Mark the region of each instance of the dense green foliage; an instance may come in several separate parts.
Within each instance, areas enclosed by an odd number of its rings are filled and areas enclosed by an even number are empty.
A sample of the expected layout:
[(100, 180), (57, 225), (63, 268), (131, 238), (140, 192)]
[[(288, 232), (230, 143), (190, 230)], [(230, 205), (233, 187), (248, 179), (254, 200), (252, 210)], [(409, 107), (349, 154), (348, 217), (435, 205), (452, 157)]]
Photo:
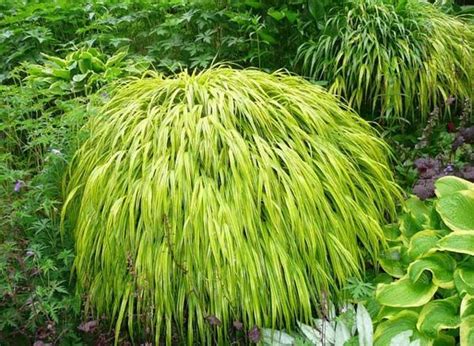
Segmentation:
[(316, 31), (312, 13), (319, 13), (325, 10), (312, 1), (303, 0), (285, 1), (193, 1), (179, 0), (157, 1), (79, 1), (55, 0), (34, 3), (24, 7), (19, 0), (1, 5), (5, 8), (0, 19), (0, 81), (9, 78), (9, 71), (21, 61), (37, 62), (42, 59), (40, 53), (51, 53), (67, 51), (74, 47), (93, 46), (109, 54), (124, 46), (129, 46), (132, 54), (146, 56), (156, 67), (168, 72), (188, 67), (201, 69), (210, 66), (213, 61), (224, 61), (236, 63), (243, 66), (256, 66), (268, 69), (290, 68), (295, 51), (307, 32)]
[[(44, 66), (25, 63), (14, 71), (17, 84), (0, 86), (0, 192), (0, 321), (0, 342), (8, 344), (14, 342), (33, 343), (35, 335), (40, 334), (42, 340), (54, 342), (77, 342), (81, 339), (75, 334), (82, 305), (80, 297), (74, 293), (74, 284), (70, 273), (74, 255), (71, 237), (60, 238), (59, 231), (60, 211), (62, 203), (61, 190), (62, 175), (66, 168), (69, 158), (81, 140), (80, 129), (88, 117), (93, 115), (97, 106), (107, 98), (106, 89), (85, 97), (85, 89), (64, 87), (68, 83), (77, 83), (72, 80), (68, 81), (53, 70), (58, 67), (47, 61)], [(120, 65), (118, 76), (128, 75), (126, 71), (136, 65), (130, 64), (123, 70)], [(97, 77), (92, 85), (90, 91), (106, 81)], [(62, 63), (60, 58), (49, 58), (57, 63)], [(91, 72), (87, 76), (98, 76)], [(107, 81), (112, 82), (113, 75)]]
[(415, 197), (407, 201), (407, 213), (401, 217), (399, 227), (387, 228), (387, 237), (392, 245), (382, 257), (380, 262), (384, 270), (398, 280), (388, 284), (382, 284), (377, 288), (376, 299), (383, 307), (379, 313), (380, 322), (375, 334), (375, 344), (386, 345), (390, 339), (400, 333), (411, 331), (406, 337), (412, 340), (420, 340), (420, 345), (428, 345), (434, 343), (455, 344), (453, 330), (460, 332), (461, 345), (471, 345), (474, 341), (474, 223), (474, 184), (455, 177), (443, 177), (436, 182), (437, 200), (433, 203), (424, 203)]
[(74, 294), (74, 282), (70, 282), (70, 270), (74, 256), (71, 237), (65, 237), (62, 242), (59, 236), (59, 216), (61, 205), (61, 181), (74, 140), (72, 135), (83, 122), (88, 114), (84, 99), (58, 100), (52, 104), (50, 97), (33, 88), (16, 86), (12, 87), (0, 87), (0, 168), (0, 344), (32, 344), (35, 340), (35, 335), (42, 335), (43, 340), (77, 343), (79, 339), (75, 334), (78, 316), (81, 310), (81, 299)]
[(472, 98), (473, 92), (474, 28), (460, 19), (448, 15), (432, 5), (413, 0), (396, 2), (385, 0), (351, 0), (340, 8), (336, 8), (329, 16), (320, 35), (313, 41), (303, 44), (299, 50), (299, 60), (303, 66), (303, 72), (317, 79), (327, 79), (330, 84), (329, 89), (342, 97), (353, 107), (369, 118), (376, 119), (380, 117), (383, 123), (404, 122), (408, 121), (415, 124), (424, 123), (431, 110), (436, 106), (442, 107), (451, 95)]
[[(210, 330), (204, 327), (206, 315), (216, 316), (227, 327), (236, 316), (247, 325), (292, 325), (296, 318), (307, 321), (322, 294), (332, 294), (351, 276), (357, 276), (363, 267), (366, 253), (372, 258), (378, 255), (382, 233), (380, 226), (385, 214), (393, 215), (398, 193), (387, 164), (387, 148), (375, 135), (369, 125), (341, 106), (334, 97), (300, 78), (279, 74), (271, 75), (256, 71), (217, 68), (189, 76), (186, 72), (170, 78), (156, 76), (139, 80), (123, 87), (104, 108), (102, 117), (90, 122), (91, 136), (77, 153), (71, 165), (66, 214), (75, 223), (76, 257), (75, 268), (80, 285), (90, 294), (89, 298), (98, 314), (105, 313), (117, 319), (117, 334), (124, 318), (132, 329), (136, 316), (148, 316), (144, 321), (158, 338), (164, 332), (169, 343), (172, 337), (172, 322), (187, 330), (189, 344), (197, 334), (203, 343), (210, 340)], [(223, 328), (218, 334), (219, 341), (226, 336)]]
[(127, 56), (127, 49), (121, 49), (112, 56), (109, 57), (94, 48), (83, 48), (70, 53), (63, 59), (43, 54), (44, 60), (42, 65), (34, 64), (24, 63), (22, 67), (26, 72), (27, 76), (24, 81), (30, 84), (35, 84), (35, 87), (41, 90), (47, 90), (53, 95), (57, 95), (63, 97), (68, 94), (72, 96), (89, 95), (115, 80), (132, 75), (140, 75), (150, 64), (146, 61), (127, 61), (123, 59)]
[[(421, 5), (412, 0), (290, 0), (138, 0), (4, 0), (0, 2), (0, 344), (110, 344), (118, 334), (120, 343), (145, 343), (155, 340), (150, 316), (136, 314), (144, 306), (139, 293), (125, 309), (98, 316), (95, 303), (102, 303), (96, 294), (76, 289), (79, 262), (97, 269), (84, 252), (77, 259), (72, 229), (84, 191), (80, 186), (65, 218), (63, 237), (60, 232), (60, 214), (65, 202), (61, 187), (67, 166), (78, 181), (96, 169), (82, 160), (83, 173), (75, 170), (83, 151), (71, 162), (76, 151), (89, 136), (112, 135), (122, 120), (124, 129), (137, 131), (141, 127), (117, 108), (124, 104), (123, 112), (130, 110), (132, 90), (123, 87), (122, 78), (140, 78), (146, 69), (158, 71), (161, 77), (136, 80), (136, 85), (175, 85), (175, 99), (162, 93), (173, 110), (190, 108), (180, 98), (187, 82), (193, 81), (201, 88), (189, 90), (195, 118), (203, 111), (215, 116), (202, 118), (200, 128), (160, 130), (175, 139), (162, 149), (173, 148), (191, 133), (213, 139), (230, 132), (228, 127), (214, 128), (217, 110), (204, 107), (199, 90), (208, 90), (203, 75), (221, 86), (231, 73), (225, 68), (221, 80), (210, 72), (198, 73), (223, 60), (234, 68), (255, 67), (268, 72), (285, 69), (298, 74), (325, 68), (311, 84), (328, 86), (348, 100), (367, 118), (380, 120), (382, 136), (395, 152), (391, 165), (397, 181), (409, 193), (416, 193), (435, 215), (431, 203), (436, 179), (451, 174), (474, 181), (472, 102), (472, 65), (464, 66), (463, 59), (472, 59), (473, 6), (463, 6), (469, 1), (439, 0)], [(317, 87), (282, 73), (270, 77), (271, 94), (257, 71), (243, 71), (257, 80), (238, 79), (235, 94), (212, 88), (222, 102), (208, 95), (206, 104), (225, 105), (224, 119), (232, 119), (231, 107), (243, 106), (255, 123), (232, 123), (243, 141), (209, 141), (198, 149), (198, 156), (179, 156), (179, 163), (220, 170), (227, 180), (242, 171), (224, 169), (226, 154), (214, 160), (218, 148), (247, 149), (255, 182), (247, 176), (241, 183), (254, 183), (240, 201), (253, 201), (255, 211), (247, 206), (215, 212), (221, 194), (205, 195), (209, 208), (189, 208), (174, 218), (177, 205), (159, 204), (164, 218), (154, 212), (149, 199), (145, 223), (129, 225), (137, 236), (152, 219), (161, 235), (161, 248), (173, 248), (172, 259), (163, 269), (173, 276), (167, 293), (195, 285), (200, 288), (205, 312), (178, 309), (183, 300), (163, 302), (171, 317), (172, 343), (193, 337), (196, 343), (203, 334), (238, 344), (274, 341), (276, 326), (280, 337), (300, 345), (328, 343), (355, 335), (345, 345), (362, 344), (371, 334), (366, 313), (361, 320), (345, 309), (346, 303), (363, 304), (377, 322), (376, 285), (393, 281), (387, 273), (377, 273), (384, 259), (374, 260), (378, 244), (396, 245), (375, 226), (387, 220), (381, 215), (393, 178), (386, 167), (375, 177), (366, 167), (386, 166), (386, 148), (367, 125)], [(207, 233), (202, 219), (199, 235), (208, 242), (209, 255), (192, 259), (207, 271), (201, 277), (187, 267), (185, 244), (177, 242), (177, 227), (191, 210), (194, 225), (204, 215), (219, 222), (233, 219), (232, 231), (251, 219), (252, 241), (263, 255), (248, 259), (243, 232), (234, 232), (239, 239), (221, 247), (222, 233)], [(228, 285), (246, 289), (231, 293), (238, 303), (226, 303), (218, 286), (226, 266), (214, 268), (217, 256), (228, 250), (239, 257)], [(340, 51), (330, 45), (317, 48), (319, 53), (330, 54), (316, 66), (304, 59), (318, 42), (326, 44), (333, 38), (347, 59), (337, 72), (331, 68)], [(121, 276), (126, 269), (132, 277), (137, 270), (150, 276), (136, 260), (138, 251), (117, 257), (120, 282), (132, 282)], [(382, 68), (381, 82), (388, 75), (387, 87), (394, 92), (410, 90), (409, 94), (375, 96), (377, 66)], [(390, 38), (389, 43), (378, 40), (379, 51), (371, 50), (371, 35), (354, 45), (348, 33), (372, 34), (375, 27), (378, 37)], [(114, 126), (107, 132), (104, 124), (106, 113), (97, 110), (118, 92), (114, 101)], [(125, 203), (103, 213), (121, 212), (121, 222), (142, 216)], [(102, 153), (88, 141), (87, 146), (100, 164), (121, 141), (111, 141)], [(118, 178), (121, 182), (137, 181), (126, 193), (138, 195), (146, 189), (131, 167), (132, 175)], [(268, 179), (268, 203), (282, 200), (281, 204), (254, 204), (267, 194), (249, 194), (263, 184), (262, 171)], [(471, 302), (465, 299), (462, 305), (454, 304), (462, 323), (470, 323)], [(419, 332), (413, 328), (394, 337), (397, 344), (405, 344)], [(256, 292), (245, 298), (251, 279), (273, 295)], [(231, 197), (238, 193), (218, 177), (216, 184)], [(285, 281), (274, 263), (281, 263), (294, 281)], [(438, 288), (431, 302), (440, 300), (452, 290)], [(325, 297), (329, 294), (340, 309), (336, 318)], [(179, 278), (186, 277), (183, 267), (195, 275), (178, 288)], [(150, 93), (134, 97), (139, 103), (151, 104)], [(293, 205), (283, 198), (296, 192), (301, 195)], [(412, 328), (419, 318), (409, 311), (407, 322)], [(307, 141), (294, 139), (317, 131), (318, 136)], [(98, 290), (100, 294), (117, 297), (124, 292), (122, 286), (117, 293)], [(296, 94), (301, 106), (282, 102)], [(190, 196), (175, 190), (173, 197), (175, 202)], [(142, 154), (128, 163), (147, 165)], [(140, 112), (149, 118), (158, 110), (143, 108)], [(101, 202), (98, 197), (82, 203), (91, 207)], [(459, 332), (441, 330), (459, 342)], [(287, 287), (294, 287), (286, 296), (274, 295)], [(323, 107), (317, 112), (302, 110), (303, 106)], [(266, 277), (254, 272), (257, 267), (265, 266)], [(274, 166), (256, 173), (264, 161)], [(143, 177), (156, 176), (156, 171), (143, 171)], [(126, 248), (137, 250), (132, 237)], [(113, 163), (124, 170), (127, 160)], [(407, 248), (408, 236), (397, 239)], [(441, 318), (452, 321), (452, 313), (446, 312)], [(160, 157), (165, 152), (158, 150), (149, 159)], [(177, 116), (160, 114), (167, 119), (185, 119)], [(216, 307), (226, 310), (225, 322)], [(344, 77), (334, 84), (334, 72)], [(276, 256), (278, 249), (284, 249), (286, 257)], [(372, 73), (367, 89), (363, 78)], [(348, 90), (355, 87), (350, 94), (343, 94), (342, 85)], [(138, 143), (131, 151), (143, 153)], [(228, 103), (243, 92), (244, 98)], [(307, 124), (316, 115), (320, 122)], [(244, 156), (233, 156), (236, 165)], [(198, 171), (187, 171), (190, 180)], [(402, 214), (399, 221), (404, 225), (407, 216)], [(351, 14), (350, 26), (343, 15)], [(133, 325), (124, 329), (125, 318)], [(392, 73), (398, 65), (403, 74)], [(280, 145), (299, 149), (290, 152)], [(160, 264), (153, 256), (153, 269)], [(243, 318), (250, 310), (257, 315)], [(448, 252), (459, 263), (459, 255)], [(106, 182), (94, 182), (99, 189)], [(110, 279), (107, 288), (118, 283)], [(113, 193), (122, 193), (118, 184)], [(123, 314), (123, 323), (114, 318)], [(256, 228), (259, 221), (267, 228)], [(337, 227), (326, 233), (328, 225)], [(179, 314), (169, 313), (172, 306)], [(307, 210), (318, 207), (316, 214)], [(105, 222), (98, 218), (93, 225)], [(362, 61), (360, 55), (371, 54)], [(403, 261), (405, 271), (410, 263)]]

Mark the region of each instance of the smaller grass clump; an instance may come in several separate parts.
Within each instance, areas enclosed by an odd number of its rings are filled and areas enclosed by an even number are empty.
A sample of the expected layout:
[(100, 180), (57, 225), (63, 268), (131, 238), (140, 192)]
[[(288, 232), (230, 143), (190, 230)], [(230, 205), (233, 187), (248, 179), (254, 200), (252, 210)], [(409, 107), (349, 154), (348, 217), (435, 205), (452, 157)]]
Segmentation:
[(423, 123), (435, 106), (442, 106), (451, 95), (460, 98), (473, 97), (474, 30), (473, 26), (456, 17), (444, 13), (436, 6), (416, 0), (397, 1), (383, 0), (350, 0), (332, 11), (324, 25), (321, 36), (315, 41), (307, 42), (299, 48), (297, 61), (302, 64), (303, 73), (315, 79), (328, 80), (330, 91), (341, 96), (362, 115), (370, 119), (378, 119), (385, 123), (399, 123), (409, 122), (413, 124)]
[(234, 320), (241, 320), (245, 326), (292, 327), (297, 321), (308, 322), (315, 307), (323, 296), (335, 298), (341, 285), (350, 277), (360, 275), (367, 258), (375, 259), (383, 242), (381, 226), (386, 216), (393, 216), (399, 193), (387, 161), (387, 147), (365, 121), (339, 103), (335, 97), (304, 79), (280, 73), (270, 74), (253, 70), (236, 70), (220, 66), (197, 74), (181, 73), (172, 77), (153, 76), (122, 85), (103, 110), (103, 115), (90, 120), (90, 137), (80, 148), (71, 164), (63, 216), (73, 226), (76, 252), (75, 269), (80, 291), (85, 292), (94, 312), (116, 320), (116, 336), (125, 320), (130, 332), (152, 334), (157, 343), (163, 335), (169, 344), (175, 335), (187, 335), (187, 343), (225, 342)]

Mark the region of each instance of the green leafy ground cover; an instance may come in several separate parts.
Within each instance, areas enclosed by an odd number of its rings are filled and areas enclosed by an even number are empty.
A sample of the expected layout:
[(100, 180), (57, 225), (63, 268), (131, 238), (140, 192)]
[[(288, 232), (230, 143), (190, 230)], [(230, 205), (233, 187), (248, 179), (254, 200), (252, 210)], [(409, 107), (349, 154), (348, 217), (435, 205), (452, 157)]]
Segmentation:
[[(473, 317), (471, 216), (472, 192), (467, 183), (451, 194), (452, 180), (438, 179), (449, 174), (474, 182), (472, 145), (474, 137), (469, 87), (472, 94), (472, 70), (464, 68), (462, 54), (473, 54), (471, 8), (444, 1), (437, 7), (429, 6), (425, 20), (436, 20), (441, 27), (448, 21), (466, 28), (460, 37), (453, 29), (436, 46), (436, 51), (455, 53), (456, 69), (442, 75), (435, 66), (428, 71), (437, 75), (428, 82), (410, 76), (415, 60), (430, 61), (428, 53), (406, 53), (402, 48), (408, 43), (425, 50), (423, 27), (412, 14), (405, 19), (403, 7), (414, 1), (378, 1), (382, 16), (396, 8), (400, 26), (407, 22), (421, 34), (413, 34), (409, 42), (399, 41), (397, 48), (382, 46), (406, 68), (410, 83), (391, 84), (394, 80), (382, 83), (379, 87), (401, 88), (403, 97), (397, 101), (383, 93), (376, 94), (377, 84), (369, 84), (375, 89), (364, 89), (363, 64), (346, 63), (340, 72), (323, 53), (337, 55), (337, 48), (351, 46), (324, 47), (338, 18), (360, 1), (338, 2), (337, 6), (330, 1), (169, 1), (160, 2), (71, 1), (2, 1), (0, 8), (0, 344), (106, 344), (131, 342), (130, 330), (135, 331), (133, 342), (154, 342), (153, 332), (145, 327), (148, 316), (129, 312), (136, 324), (118, 329), (113, 314), (96, 314), (91, 291), (77, 291), (77, 276), (72, 271), (77, 252), (71, 223), (67, 217), (61, 234), (61, 214), (65, 197), (64, 172), (80, 167), (71, 159), (92, 131), (82, 126), (89, 120), (103, 116), (103, 108), (124, 85), (124, 78), (137, 78), (150, 68), (165, 78), (184, 69), (199, 72), (222, 60), (236, 67), (253, 67), (268, 72), (284, 69), (311, 79), (315, 74), (309, 67), (321, 69), (311, 83), (329, 87), (338, 94), (333, 80), (358, 93), (352, 106), (370, 105), (370, 112), (359, 110), (368, 119), (382, 120), (374, 128), (393, 149), (390, 167), (409, 201), (399, 206), (398, 223), (387, 228), (385, 238), (387, 249), (376, 261), (372, 256), (360, 255), (353, 277), (338, 280), (339, 294), (329, 297), (321, 293), (309, 297), (313, 302), (310, 313), (315, 318), (289, 323), (288, 327), (209, 312), (197, 316), (203, 320), (198, 327), (216, 343), (222, 340), (243, 344), (261, 342), (275, 344), (337, 344), (343, 342), (350, 345), (390, 344), (389, 336), (403, 346), (419, 338), (422, 345), (437, 339), (446, 344), (472, 344)], [(170, 323), (169, 343), (182, 343), (195, 330), (181, 330), (187, 314)], [(329, 281), (336, 280), (339, 270), (330, 263), (323, 271)], [(358, 50), (348, 48), (354, 62), (359, 52), (373, 52), (361, 43)], [(321, 47), (314, 64), (306, 49)], [(397, 121), (385, 121), (388, 109), (392, 109)], [(371, 180), (375, 184), (387, 184), (388, 176)], [(366, 253), (366, 247), (359, 242), (353, 252)], [(426, 96), (420, 101), (414, 93), (421, 87)], [(355, 227), (345, 226), (347, 234), (361, 232)], [(382, 25), (375, 35), (387, 35)], [(378, 22), (377, 12), (367, 19)], [(384, 95), (385, 104), (373, 101)], [(329, 114), (339, 113), (332, 104)], [(463, 88), (453, 90), (452, 82)], [(357, 208), (368, 207), (359, 201)], [(342, 179), (336, 186), (346, 186)], [(401, 299), (397, 290), (404, 290)]]

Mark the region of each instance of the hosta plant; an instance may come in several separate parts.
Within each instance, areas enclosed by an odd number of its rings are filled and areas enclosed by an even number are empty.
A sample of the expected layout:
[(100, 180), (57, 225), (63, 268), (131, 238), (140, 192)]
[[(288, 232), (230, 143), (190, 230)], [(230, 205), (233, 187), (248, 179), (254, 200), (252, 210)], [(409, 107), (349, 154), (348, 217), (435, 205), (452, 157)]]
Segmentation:
[(142, 59), (137, 62), (133, 62), (125, 59), (128, 53), (127, 47), (119, 49), (113, 56), (108, 56), (97, 49), (88, 47), (90, 48), (82, 48), (69, 53), (63, 58), (42, 54), (43, 60), (42, 64), (23, 63), (22, 69), (27, 73), (25, 80), (33, 86), (49, 90), (54, 95), (59, 95), (70, 94), (74, 96), (93, 93), (105, 85), (117, 79), (132, 75), (139, 75), (147, 69), (149, 64), (146, 60)]
[(90, 119), (90, 137), (77, 152), (69, 172), (64, 216), (74, 230), (76, 245), (75, 270), (80, 288), (85, 291), (95, 312), (115, 318), (117, 336), (124, 321), (132, 334), (135, 321), (144, 328), (138, 330), (170, 342), (173, 335), (187, 334), (187, 342), (192, 343), (196, 336), (205, 344), (213, 337), (223, 341), (234, 318), (248, 325), (275, 327), (290, 326), (299, 320), (305, 324), (311, 316), (311, 309), (323, 294), (334, 295), (347, 278), (359, 275), (367, 258), (377, 257), (384, 234), (379, 224), (393, 213), (399, 194), (387, 164), (387, 148), (370, 126), (324, 90), (300, 78), (280, 73), (268, 74), (254, 70), (236, 70), (222, 66), (196, 74), (181, 73), (167, 78), (155, 75), (123, 85), (104, 108), (102, 116)]
[(328, 80), (330, 91), (341, 96), (362, 115), (372, 119), (379, 119), (385, 123), (404, 122), (408, 121), (417, 124), (425, 121), (434, 106), (442, 106), (449, 97), (453, 95), (460, 98), (473, 96), (474, 29), (471, 25), (455, 17), (444, 13), (434, 5), (417, 0), (396, 1), (392, 0), (349, 0), (331, 12), (318, 38), (302, 45), (299, 49), (297, 59), (302, 66), (303, 73), (315, 79)]
[(376, 299), (382, 306), (378, 316), (379, 323), (374, 336), (376, 345), (387, 345), (389, 340), (396, 336), (400, 339), (416, 341), (421, 345), (442, 344), (454, 344), (456, 336), (460, 338), (461, 345), (474, 345), (474, 184), (454, 176), (448, 176), (439, 179), (436, 183), (436, 192), (437, 198), (433, 203), (421, 201), (415, 197), (407, 201), (407, 212), (402, 217), (398, 227), (387, 228), (387, 236), (390, 240), (391, 246), (380, 259), (383, 269), (397, 280), (392, 283), (379, 285), (376, 292)]

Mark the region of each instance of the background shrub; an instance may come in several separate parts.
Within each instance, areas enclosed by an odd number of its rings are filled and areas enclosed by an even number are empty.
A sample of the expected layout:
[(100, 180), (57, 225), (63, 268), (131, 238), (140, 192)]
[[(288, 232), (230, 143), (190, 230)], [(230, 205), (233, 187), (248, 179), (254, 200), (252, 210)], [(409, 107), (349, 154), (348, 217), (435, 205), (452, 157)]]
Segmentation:
[(351, 0), (343, 6), (334, 9), (324, 24), (321, 35), (312, 42), (305, 43), (299, 49), (298, 58), (302, 65), (303, 72), (315, 79), (327, 79), (330, 84), (329, 89), (342, 97), (353, 107), (370, 119), (380, 118), (383, 123), (410, 122), (415, 125), (425, 121), (430, 111), (436, 106), (442, 106), (450, 96), (472, 98), (473, 90), (472, 78), (473, 74), (472, 62), (474, 57), (474, 31), (472, 26), (455, 17), (446, 14), (433, 5), (419, 1)]

